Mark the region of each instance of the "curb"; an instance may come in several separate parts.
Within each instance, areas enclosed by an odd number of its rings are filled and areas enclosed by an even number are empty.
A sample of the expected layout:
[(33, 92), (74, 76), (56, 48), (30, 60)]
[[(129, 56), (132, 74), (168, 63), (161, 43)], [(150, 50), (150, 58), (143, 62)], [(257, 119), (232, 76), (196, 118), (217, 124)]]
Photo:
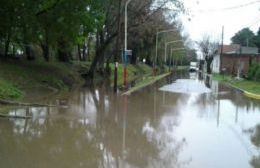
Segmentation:
[(260, 100), (260, 94), (255, 94), (244, 90), (233, 85), (228, 82), (222, 81), (218, 81), (225, 84), (239, 91), (245, 96), (249, 98), (251, 98), (255, 99)]
[(256, 99), (260, 100), (260, 95), (251, 93), (246, 91), (243, 91), (244, 95), (250, 98)]
[(244, 96), (255, 99), (260, 100), (260, 95), (259, 94), (255, 94), (244, 90), (235, 86), (231, 84), (227, 83), (228, 85), (239, 91), (243, 93)]
[(157, 79), (156, 78), (151, 80), (152, 81), (147, 81), (147, 82), (142, 84), (138, 86), (138, 85), (125, 92), (121, 94), (121, 96), (128, 95), (129, 95), (134, 92), (140, 89), (150, 85), (154, 83), (159, 80), (160, 80), (165, 77), (171, 74), (171, 72), (166, 73), (161, 75), (157, 76), (156, 75)]

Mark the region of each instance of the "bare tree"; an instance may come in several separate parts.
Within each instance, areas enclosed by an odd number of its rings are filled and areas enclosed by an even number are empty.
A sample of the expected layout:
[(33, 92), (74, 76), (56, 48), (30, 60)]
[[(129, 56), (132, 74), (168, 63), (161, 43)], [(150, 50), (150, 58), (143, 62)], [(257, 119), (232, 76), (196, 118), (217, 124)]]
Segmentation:
[(213, 61), (214, 57), (215, 56), (216, 56), (218, 49), (218, 42), (210, 37), (209, 35), (204, 35), (202, 41), (199, 42), (198, 45), (203, 55), (203, 57), (206, 63), (207, 69), (207, 73), (210, 74), (211, 74), (211, 65)]

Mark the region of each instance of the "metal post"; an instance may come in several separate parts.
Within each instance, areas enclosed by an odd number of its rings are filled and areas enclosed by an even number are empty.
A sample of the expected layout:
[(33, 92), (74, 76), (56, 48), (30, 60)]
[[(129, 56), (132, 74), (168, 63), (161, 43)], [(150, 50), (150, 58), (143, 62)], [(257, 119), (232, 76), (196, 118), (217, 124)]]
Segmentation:
[(127, 61), (126, 57), (127, 59), (127, 21), (128, 23), (127, 16), (127, 9), (128, 5), (131, 1), (132, 0), (127, 0), (127, 2), (125, 4), (125, 43), (124, 58), (124, 86), (127, 87), (127, 78), (128, 74), (127, 69), (127, 62), (125, 61)]
[(223, 53), (223, 45), (224, 41), (223, 43), (224, 39), (224, 26), (222, 26), (222, 37), (220, 38), (222, 38), (221, 42), (221, 46), (220, 57), (220, 68), (219, 70), (220, 74), (223, 68), (222, 65), (223, 67), (223, 57), (222, 59)]
[(156, 75), (155, 68), (156, 64), (157, 64), (158, 50), (158, 38), (159, 34), (164, 33), (177, 31), (177, 29), (170, 29), (166, 30), (160, 31), (156, 33), (156, 52), (154, 61), (153, 65), (153, 69), (154, 75)]
[(167, 49), (168, 45), (173, 43), (184, 42), (183, 40), (173, 40), (175, 41), (166, 42), (165, 45), (165, 56), (164, 61), (166, 66), (167, 58)]
[(167, 53), (166, 55), (167, 51), (167, 45), (170, 43), (165, 43), (165, 56), (164, 61), (166, 65), (166, 60), (167, 62), (166, 57)]
[[(171, 49), (171, 52), (179, 50), (185, 50), (185, 48), (174, 48), (176, 49)], [(177, 59), (174, 59), (175, 61), (176, 64), (177, 62)], [(176, 65), (177, 68), (177, 63)], [(174, 65), (173, 64), (173, 66), (174, 66)]]
[(157, 55), (158, 49), (157, 50), (158, 45), (157, 47), (158, 43), (158, 34), (159, 34), (157, 31), (156, 36), (156, 55), (154, 59), (153, 66), (153, 74), (155, 77), (156, 73), (156, 68), (155, 70), (157, 60), (155, 59), (157, 59)]

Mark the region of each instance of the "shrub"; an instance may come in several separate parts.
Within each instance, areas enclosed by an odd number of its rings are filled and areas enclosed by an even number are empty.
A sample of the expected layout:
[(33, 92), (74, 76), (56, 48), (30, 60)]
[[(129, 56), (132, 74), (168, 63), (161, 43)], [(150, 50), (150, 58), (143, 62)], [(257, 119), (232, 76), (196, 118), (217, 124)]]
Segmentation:
[(248, 79), (251, 80), (260, 81), (260, 64), (255, 62), (253, 62), (249, 69), (248, 75)]
[(255, 79), (256, 81), (260, 81), (260, 66), (258, 66), (258, 68), (255, 74)]

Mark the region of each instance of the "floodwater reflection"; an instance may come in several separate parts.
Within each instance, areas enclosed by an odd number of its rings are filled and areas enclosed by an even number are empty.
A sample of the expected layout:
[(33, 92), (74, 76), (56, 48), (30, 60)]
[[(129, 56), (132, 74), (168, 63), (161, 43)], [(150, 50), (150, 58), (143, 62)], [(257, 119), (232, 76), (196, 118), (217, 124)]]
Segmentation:
[(167, 84), (171, 84), (176, 77), (169, 77), (151, 86), (136, 92), (129, 96), (122, 96), (114, 93), (108, 88), (104, 86), (76, 90), (59, 100), (54, 100), (56, 104), (63, 105), (58, 107), (19, 107), (9, 110), (8, 114), (17, 115), (31, 115), (32, 119), (0, 119), (0, 167), (38, 168), (55, 168), (59, 167), (66, 168), (76, 168), (87, 167), (108, 168), (112, 167), (119, 168), (139, 168), (178, 167), (182, 168), (215, 167), (228, 168), (232, 167), (241, 168), (259, 167), (259, 141), (260, 107), (259, 102), (245, 98), (242, 94), (213, 81), (209, 81), (211, 92), (202, 94), (193, 93), (189, 94), (167, 92), (157, 89)]

